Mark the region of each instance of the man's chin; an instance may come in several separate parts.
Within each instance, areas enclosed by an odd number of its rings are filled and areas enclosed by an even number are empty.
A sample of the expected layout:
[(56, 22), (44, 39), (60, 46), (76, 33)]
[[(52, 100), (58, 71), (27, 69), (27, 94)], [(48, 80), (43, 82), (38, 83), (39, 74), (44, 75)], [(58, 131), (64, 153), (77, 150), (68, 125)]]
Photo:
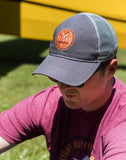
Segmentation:
[(74, 102), (70, 101), (65, 101), (65, 105), (70, 109), (76, 109), (74, 110), (79, 109), (80, 109), (80, 105)]

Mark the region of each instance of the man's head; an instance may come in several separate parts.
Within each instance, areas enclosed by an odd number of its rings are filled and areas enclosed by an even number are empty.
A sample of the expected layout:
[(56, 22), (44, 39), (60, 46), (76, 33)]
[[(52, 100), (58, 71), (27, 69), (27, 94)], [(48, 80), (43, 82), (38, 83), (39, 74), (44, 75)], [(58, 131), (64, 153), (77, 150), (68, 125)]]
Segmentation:
[(48, 56), (33, 73), (34, 74), (42, 74), (57, 80), (65, 84), (72, 86), (78, 86), (82, 84), (88, 80), (95, 72), (101, 63), (103, 63), (112, 59), (116, 56), (118, 46), (117, 41), (116, 35), (114, 30), (110, 23), (103, 18), (97, 15), (90, 13), (81, 13), (73, 16), (69, 18), (59, 25), (56, 29), (53, 36), (53, 39), (50, 44), (49, 52), (50, 52)]
[(93, 74), (84, 84), (79, 87), (75, 87), (65, 84), (61, 82), (57, 82), (57, 84), (61, 92), (65, 103), (67, 107), (73, 109), (77, 109), (81, 108), (85, 110), (86, 111), (92, 111), (97, 109), (104, 105), (113, 93), (112, 90), (114, 84), (114, 80), (113, 76), (116, 70), (117, 66), (117, 59), (115, 58), (109, 61), (103, 62), (102, 62), (97, 69)]

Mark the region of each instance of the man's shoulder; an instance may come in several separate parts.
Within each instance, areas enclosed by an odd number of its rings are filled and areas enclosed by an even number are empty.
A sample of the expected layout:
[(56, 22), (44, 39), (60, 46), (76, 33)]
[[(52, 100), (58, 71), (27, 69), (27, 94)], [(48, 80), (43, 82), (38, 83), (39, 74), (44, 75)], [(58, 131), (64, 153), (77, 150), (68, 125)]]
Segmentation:
[(55, 86), (52, 86), (39, 92), (32, 96), (31, 97), (30, 99), (31, 103), (41, 107), (44, 106), (50, 106), (54, 105), (56, 106), (59, 102), (59, 101), (62, 96), (60, 91), (57, 85), (53, 85)]
[(16, 106), (27, 106), (28, 108), (28, 105), (31, 109), (33, 106), (34, 110), (36, 108), (45, 108), (45, 107), (47, 108), (53, 106), (57, 106), (57, 103), (58, 105), (60, 99), (62, 96), (58, 87), (59, 86), (54, 85), (56, 86), (52, 86), (46, 89), (44, 89), (31, 96), (28, 97), (16, 104)]
[(57, 85), (53, 85), (55, 86), (52, 86), (46, 89), (42, 90), (33, 96), (43, 96), (54, 97), (52, 96), (56, 97), (56, 96), (58, 97), (56, 98), (61, 97), (61, 93)]

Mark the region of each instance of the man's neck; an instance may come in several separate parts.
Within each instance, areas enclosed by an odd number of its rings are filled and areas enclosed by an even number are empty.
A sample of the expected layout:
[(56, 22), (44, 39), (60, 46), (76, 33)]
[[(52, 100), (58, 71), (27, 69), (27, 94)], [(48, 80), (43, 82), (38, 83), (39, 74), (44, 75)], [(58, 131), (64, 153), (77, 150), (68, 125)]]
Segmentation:
[(113, 77), (109, 82), (108, 80), (108, 84), (107, 84), (103, 94), (102, 95), (98, 97), (99, 98), (93, 101), (93, 102), (88, 105), (86, 106), (88, 107), (84, 107), (84, 110), (88, 112), (97, 110), (98, 109), (104, 105), (108, 100), (110, 97), (112, 93), (112, 89), (115, 82), (115, 80)]

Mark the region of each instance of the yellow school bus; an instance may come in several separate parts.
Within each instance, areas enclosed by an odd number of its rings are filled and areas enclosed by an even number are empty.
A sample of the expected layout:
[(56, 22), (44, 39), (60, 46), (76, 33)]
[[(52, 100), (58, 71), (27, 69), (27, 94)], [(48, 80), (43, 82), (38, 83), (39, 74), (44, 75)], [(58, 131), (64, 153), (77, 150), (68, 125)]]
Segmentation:
[(126, 0), (0, 0), (0, 33), (15, 35), (17, 35), (23, 38), (34, 39), (49, 41), (52, 40), (53, 32), (57, 25), (67, 18), (77, 13), (84, 12), (90, 12), (98, 14), (102, 16), (108, 20), (113, 26), (114, 27), (118, 37), (119, 48), (126, 48)]

